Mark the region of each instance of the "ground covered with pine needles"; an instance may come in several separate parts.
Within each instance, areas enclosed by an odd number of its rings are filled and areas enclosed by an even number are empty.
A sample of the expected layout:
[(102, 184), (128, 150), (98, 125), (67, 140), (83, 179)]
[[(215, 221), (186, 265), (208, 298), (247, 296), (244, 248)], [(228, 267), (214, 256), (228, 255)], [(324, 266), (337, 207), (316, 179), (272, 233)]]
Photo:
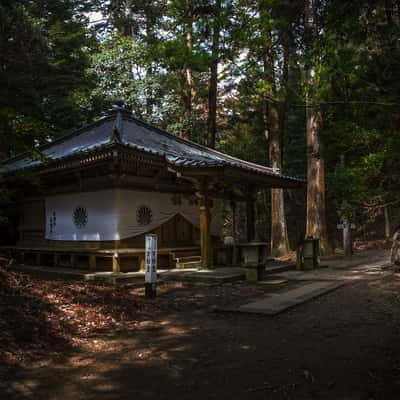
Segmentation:
[(263, 289), (243, 284), (232, 290), (232, 286), (204, 287), (200, 294), (193, 291), (193, 287), (176, 283), (166, 283), (159, 286), (157, 299), (145, 299), (143, 287), (136, 285), (97, 285), (81, 282), (33, 278), (26, 274), (12, 271), (12, 267), (7, 267), (3, 265), (0, 269), (0, 332), (0, 372), (46, 355), (70, 351), (94, 337), (105, 334), (138, 329), (141, 323), (166, 312), (199, 307), (206, 303), (210, 305), (217, 304), (227, 304), (238, 299), (263, 293)]
[(91, 399), (204, 399), (250, 398), (255, 399), (398, 399), (400, 394), (400, 280), (397, 275), (369, 281), (359, 281), (274, 317), (216, 313), (213, 307), (243, 301), (265, 293), (267, 289), (261, 285), (238, 283), (215, 286), (191, 286), (175, 283), (160, 284), (157, 299), (145, 299), (143, 287), (95, 285), (81, 282), (41, 279), (14, 272), (5, 267), (0, 269), (0, 399), (58, 399), (62, 400)]

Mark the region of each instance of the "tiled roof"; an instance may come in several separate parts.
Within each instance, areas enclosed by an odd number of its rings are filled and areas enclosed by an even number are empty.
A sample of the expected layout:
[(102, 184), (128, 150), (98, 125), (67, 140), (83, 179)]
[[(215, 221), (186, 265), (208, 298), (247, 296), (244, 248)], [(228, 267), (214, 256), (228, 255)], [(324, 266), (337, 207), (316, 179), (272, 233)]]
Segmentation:
[[(278, 174), (273, 169), (242, 160), (178, 137), (135, 118), (121, 107), (115, 107), (114, 112), (98, 121), (71, 134), (63, 137), (43, 146), (39, 149), (44, 156), (50, 160), (59, 160), (109, 146), (117, 143), (146, 153), (159, 155), (164, 158), (170, 165), (183, 168), (188, 167), (204, 168), (211, 167), (231, 167), (244, 170), (258, 174), (274, 176), (281, 179), (302, 182), (304, 180)], [(25, 155), (21, 155), (5, 161), (0, 167), (0, 172), (5, 173), (28, 168), (37, 167), (43, 164), (43, 160), (33, 159)]]

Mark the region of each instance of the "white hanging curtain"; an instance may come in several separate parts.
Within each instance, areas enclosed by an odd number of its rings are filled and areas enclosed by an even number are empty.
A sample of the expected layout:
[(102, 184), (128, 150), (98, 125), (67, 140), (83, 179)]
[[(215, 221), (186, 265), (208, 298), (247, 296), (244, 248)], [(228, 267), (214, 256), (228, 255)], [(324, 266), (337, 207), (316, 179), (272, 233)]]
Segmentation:
[[(167, 193), (134, 191), (130, 190), (106, 190), (101, 191), (52, 196), (46, 198), (46, 239), (57, 240), (102, 241), (123, 239), (140, 235), (153, 230), (163, 224), (179, 213), (194, 226), (199, 227), (199, 208), (197, 204), (184, 196)], [(221, 212), (217, 202), (211, 211), (212, 215), (211, 232), (215, 235), (219, 235), (221, 226)]]

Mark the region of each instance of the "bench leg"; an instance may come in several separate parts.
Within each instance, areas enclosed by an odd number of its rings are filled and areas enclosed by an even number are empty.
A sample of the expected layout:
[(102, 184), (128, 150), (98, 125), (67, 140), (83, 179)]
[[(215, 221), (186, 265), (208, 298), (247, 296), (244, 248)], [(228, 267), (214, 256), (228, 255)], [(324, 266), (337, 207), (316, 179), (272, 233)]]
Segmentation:
[(71, 254), (70, 257), (70, 264), (72, 268), (75, 268), (76, 266), (76, 256)]
[(40, 253), (36, 253), (36, 265), (39, 266), (41, 265), (41, 255)]
[(54, 254), (53, 257), (53, 263), (54, 267), (57, 267), (59, 264), (59, 256), (58, 254)]

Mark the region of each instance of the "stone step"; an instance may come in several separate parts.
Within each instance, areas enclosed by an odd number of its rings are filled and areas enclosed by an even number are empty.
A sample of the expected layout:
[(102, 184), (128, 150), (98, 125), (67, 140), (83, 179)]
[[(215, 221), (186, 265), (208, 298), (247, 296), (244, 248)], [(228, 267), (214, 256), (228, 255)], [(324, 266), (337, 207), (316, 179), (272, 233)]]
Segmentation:
[(186, 282), (192, 284), (207, 284), (211, 285), (235, 282), (236, 281), (243, 280), (245, 276), (245, 270), (241, 268), (219, 268), (214, 270), (171, 270), (167, 271), (162, 275), (161, 279), (165, 281), (169, 281)]
[(199, 260), (190, 261), (182, 262), (180, 261), (176, 263), (176, 269), (188, 269), (201, 268), (201, 259)]
[(293, 263), (288, 263), (290, 264), (286, 264), (270, 266), (267, 265), (264, 272), (264, 275), (274, 274), (287, 271), (294, 270), (296, 269), (296, 265)]
[[(170, 253), (170, 266), (174, 269), (197, 268), (201, 268), (201, 257), (198, 250), (191, 250), (189, 251), (178, 251)], [(193, 262), (197, 264), (189, 264)]]
[(179, 258), (185, 257), (200, 256), (200, 250), (181, 250), (183, 251), (178, 250), (178, 251), (171, 252), (170, 255), (171, 256), (173, 260), (175, 260)]
[(201, 256), (197, 255), (195, 256), (188, 256), (176, 258), (176, 262), (179, 263), (183, 263), (195, 261), (200, 262), (201, 260)]

